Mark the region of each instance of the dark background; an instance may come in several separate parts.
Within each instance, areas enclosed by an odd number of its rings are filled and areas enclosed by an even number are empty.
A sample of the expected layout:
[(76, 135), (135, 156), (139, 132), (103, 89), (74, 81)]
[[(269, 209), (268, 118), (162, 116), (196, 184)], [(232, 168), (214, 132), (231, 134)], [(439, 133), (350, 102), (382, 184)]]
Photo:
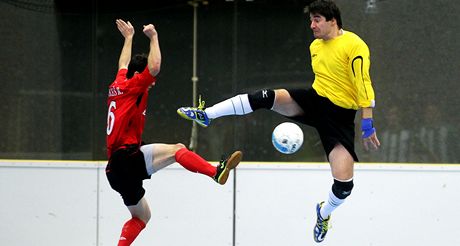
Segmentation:
[[(193, 7), (186, 1), (127, 1), (122, 5), (109, 1), (0, 0), (0, 14), (2, 21), (0, 28), (0, 71), (3, 77), (1, 86), (0, 159), (41, 159), (100, 160), (106, 158), (105, 148), (106, 106), (107, 86), (113, 81), (123, 40), (115, 24), (116, 17), (128, 20), (136, 27), (133, 53), (147, 52), (148, 40), (142, 33), (142, 25), (152, 23), (157, 28), (163, 57), (162, 68), (156, 85), (150, 94), (144, 138), (146, 142), (189, 143), (192, 123), (178, 117), (175, 111), (179, 107), (192, 105), (192, 67)], [(423, 0), (404, 1), (388, 0), (336, 0), (341, 10), (345, 30), (353, 31), (366, 41), (371, 51), (371, 76), (376, 94), (375, 123), (382, 146), (380, 150), (368, 153), (361, 148), (360, 137), (356, 137), (356, 148), (361, 160), (367, 162), (403, 162), (458, 163), (460, 159), (458, 113), (460, 108), (459, 91), (459, 21), (460, 5), (454, 0), (427, 1)], [(310, 87), (313, 80), (310, 64), (309, 45), (312, 40), (308, 17), (302, 11), (309, 1), (277, 1), (259, 0), (245, 1), (212, 0), (198, 6), (198, 89), (208, 106), (232, 96), (262, 88)], [(209, 128), (200, 128), (197, 152), (211, 160), (218, 160), (222, 153), (227, 153), (237, 148), (245, 151), (245, 161), (324, 161), (325, 157), (316, 132), (311, 127), (301, 126), (305, 135), (304, 146), (294, 155), (283, 155), (275, 151), (271, 144), (271, 130), (286, 119), (269, 111), (261, 110), (243, 117), (233, 116), (215, 120)]]

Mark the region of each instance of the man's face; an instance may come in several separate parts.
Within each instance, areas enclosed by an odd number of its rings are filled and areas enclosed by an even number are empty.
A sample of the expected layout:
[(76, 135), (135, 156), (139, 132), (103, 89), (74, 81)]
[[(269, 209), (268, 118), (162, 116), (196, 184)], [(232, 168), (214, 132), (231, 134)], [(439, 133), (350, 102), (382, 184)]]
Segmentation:
[(331, 21), (326, 21), (325, 17), (319, 14), (310, 14), (310, 22), (311, 20), (310, 28), (312, 29), (314, 37), (318, 39), (322, 39), (326, 40), (329, 39), (334, 29), (333, 29), (335, 21), (335, 19), (329, 20)]

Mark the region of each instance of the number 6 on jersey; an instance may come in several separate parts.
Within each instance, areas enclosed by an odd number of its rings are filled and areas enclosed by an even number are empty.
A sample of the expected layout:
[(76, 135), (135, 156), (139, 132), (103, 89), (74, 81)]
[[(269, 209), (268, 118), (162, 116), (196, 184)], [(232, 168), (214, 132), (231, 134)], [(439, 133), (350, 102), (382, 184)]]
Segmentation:
[(108, 109), (107, 122), (107, 135), (110, 135), (113, 129), (115, 118), (115, 114), (113, 112), (114, 109), (116, 109), (116, 103), (115, 101), (111, 101)]

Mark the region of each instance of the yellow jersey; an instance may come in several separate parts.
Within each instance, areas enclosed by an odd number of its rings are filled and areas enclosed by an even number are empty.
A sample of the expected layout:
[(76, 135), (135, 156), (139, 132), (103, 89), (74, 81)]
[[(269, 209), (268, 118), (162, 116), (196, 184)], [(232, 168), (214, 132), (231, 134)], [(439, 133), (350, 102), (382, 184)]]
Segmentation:
[(348, 31), (343, 31), (342, 35), (340, 35), (333, 39), (325, 41), (321, 39), (316, 39), (310, 44), (311, 63), (315, 78), (312, 86), (320, 96), (326, 97), (336, 105), (344, 108), (357, 110), (360, 108), (375, 106), (375, 97), (369, 74), (370, 62), (370, 53), (367, 45), (360, 37), (353, 33)]

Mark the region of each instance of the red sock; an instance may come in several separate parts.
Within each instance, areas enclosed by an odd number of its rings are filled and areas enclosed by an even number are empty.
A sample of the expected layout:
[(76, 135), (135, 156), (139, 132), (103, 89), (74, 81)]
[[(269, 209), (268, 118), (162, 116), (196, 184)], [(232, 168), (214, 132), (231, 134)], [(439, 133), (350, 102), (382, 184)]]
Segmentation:
[(131, 245), (131, 244), (143, 229), (145, 228), (146, 224), (141, 220), (137, 218), (133, 217), (133, 218), (129, 220), (124, 224), (119, 241), (118, 246), (127, 246)]
[(177, 162), (183, 166), (183, 167), (192, 172), (197, 172), (206, 175), (210, 177), (214, 177), (216, 174), (216, 167), (212, 165), (202, 158), (202, 157), (191, 151), (186, 148), (182, 148), (175, 153), (175, 158)]

